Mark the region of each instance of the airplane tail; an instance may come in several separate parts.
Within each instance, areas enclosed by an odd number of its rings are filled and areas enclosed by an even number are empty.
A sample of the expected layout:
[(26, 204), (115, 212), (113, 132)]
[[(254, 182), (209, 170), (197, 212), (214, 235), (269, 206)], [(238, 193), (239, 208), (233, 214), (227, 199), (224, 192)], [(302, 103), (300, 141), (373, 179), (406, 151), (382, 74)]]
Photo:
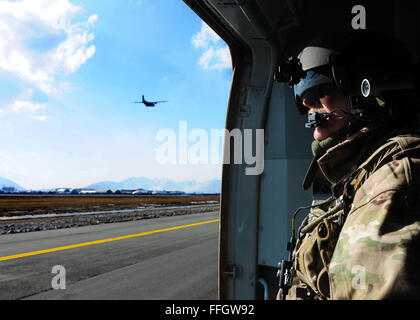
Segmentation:
[(142, 102), (145, 103), (144, 95), (142, 95)]

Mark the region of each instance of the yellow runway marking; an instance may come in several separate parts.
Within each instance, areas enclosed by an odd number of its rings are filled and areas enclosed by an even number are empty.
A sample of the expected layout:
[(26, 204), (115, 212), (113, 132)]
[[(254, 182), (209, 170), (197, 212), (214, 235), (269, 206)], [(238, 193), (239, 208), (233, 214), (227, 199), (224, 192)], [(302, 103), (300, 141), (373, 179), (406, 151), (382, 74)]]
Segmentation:
[(173, 227), (145, 232), (141, 233), (123, 236), (112, 238), (94, 241), (77, 244), (48, 249), (30, 252), (1, 257), (0, 256), (0, 261), (10, 260), (30, 256), (59, 251), (75, 248), (99, 244), (126, 239), (143, 236), (158, 233), (185, 228), (216, 222), (220, 221), (220, 219), (216, 219), (214, 220), (207, 221), (186, 225)]

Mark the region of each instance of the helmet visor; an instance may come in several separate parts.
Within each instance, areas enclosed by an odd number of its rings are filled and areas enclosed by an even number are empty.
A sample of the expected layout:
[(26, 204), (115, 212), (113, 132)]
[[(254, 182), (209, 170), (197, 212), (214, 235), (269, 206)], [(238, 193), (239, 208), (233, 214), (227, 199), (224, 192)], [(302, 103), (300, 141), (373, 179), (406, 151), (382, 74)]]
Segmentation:
[(294, 93), (296, 101), (298, 111), (302, 114), (306, 113), (308, 109), (303, 105), (303, 101), (311, 106), (313, 104), (321, 98), (333, 91), (337, 90), (335, 85), (333, 79), (325, 75), (310, 70), (306, 72), (306, 77), (300, 80), (301, 81), (294, 86)]

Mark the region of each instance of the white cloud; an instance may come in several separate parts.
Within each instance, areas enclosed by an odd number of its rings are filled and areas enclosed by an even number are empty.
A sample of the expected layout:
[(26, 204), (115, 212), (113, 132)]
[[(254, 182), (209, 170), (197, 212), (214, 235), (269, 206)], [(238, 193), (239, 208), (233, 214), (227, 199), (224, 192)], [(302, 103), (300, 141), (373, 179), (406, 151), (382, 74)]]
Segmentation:
[[(48, 94), (57, 93), (63, 86), (57, 82), (57, 76), (76, 72), (95, 52), (95, 46), (91, 43), (94, 39), (94, 34), (89, 30), (99, 18), (96, 14), (89, 16), (88, 20), (83, 22), (73, 22), (75, 15), (82, 9), (66, 0), (23, 0), (19, 1), (0, 1), (0, 68), (14, 74), (19, 78)], [(38, 41), (41, 45), (34, 49), (30, 44), (33, 40)]]
[(198, 64), (207, 70), (208, 69), (212, 70), (213, 69), (220, 69), (231, 68), (231, 59), (230, 52), (228, 47), (224, 47), (216, 50), (212, 47), (203, 53), (199, 60)]
[(44, 121), (48, 119), (49, 118), (45, 115), (38, 115), (36, 114), (38, 111), (46, 109), (48, 107), (44, 104), (33, 103), (30, 101), (20, 100), (16, 100), (10, 105), (5, 108), (1, 109), (0, 110), (0, 116), (4, 116), (10, 114), (21, 114), (25, 115), (25, 114), (30, 118), (40, 121)]
[(38, 121), (46, 121), (48, 119), (46, 115), (34, 116), (36, 115), (30, 115), (29, 117)]
[(209, 45), (214, 44), (218, 44), (221, 39), (208, 25), (203, 22), (202, 23), (201, 30), (192, 37), (191, 41), (195, 48), (207, 48)]
[(91, 15), (88, 20), (87, 25), (89, 26), (93, 26), (96, 22), (98, 19), (98, 15), (96, 14), (92, 15)]
[(44, 115), (37, 115), (38, 112), (46, 109), (47, 105), (43, 103), (34, 103), (30, 101), (34, 90), (28, 90), (22, 94), (17, 98), (10, 104), (0, 109), (0, 117), (12, 114), (18, 114), (27, 115), (31, 118), (37, 120), (43, 121), (49, 119)]
[(41, 104), (33, 103), (29, 101), (16, 100), (12, 105), (7, 108), (12, 112), (17, 113), (33, 113), (43, 109), (47, 109), (45, 104)]
[(206, 50), (199, 59), (198, 64), (200, 66), (207, 70), (231, 68), (231, 57), (229, 49), (220, 37), (206, 24), (202, 22), (201, 30), (192, 37), (191, 42), (196, 49)]

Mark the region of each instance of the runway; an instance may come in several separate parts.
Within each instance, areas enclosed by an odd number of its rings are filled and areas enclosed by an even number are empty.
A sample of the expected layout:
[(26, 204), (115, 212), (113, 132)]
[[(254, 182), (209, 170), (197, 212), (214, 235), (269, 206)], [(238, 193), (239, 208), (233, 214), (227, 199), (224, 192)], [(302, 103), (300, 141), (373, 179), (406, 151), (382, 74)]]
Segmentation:
[[(36, 299), (40, 300), (53, 299), (62, 300), (85, 299), (106, 300), (111, 299), (160, 300), (175, 299), (179, 300), (210, 299), (217, 299), (217, 275), (218, 211), (211, 212), (108, 224), (0, 236), (0, 299)], [(64, 279), (65, 289), (53, 289), (54, 277), (64, 274), (52, 273), (54, 265), (65, 271)]]

